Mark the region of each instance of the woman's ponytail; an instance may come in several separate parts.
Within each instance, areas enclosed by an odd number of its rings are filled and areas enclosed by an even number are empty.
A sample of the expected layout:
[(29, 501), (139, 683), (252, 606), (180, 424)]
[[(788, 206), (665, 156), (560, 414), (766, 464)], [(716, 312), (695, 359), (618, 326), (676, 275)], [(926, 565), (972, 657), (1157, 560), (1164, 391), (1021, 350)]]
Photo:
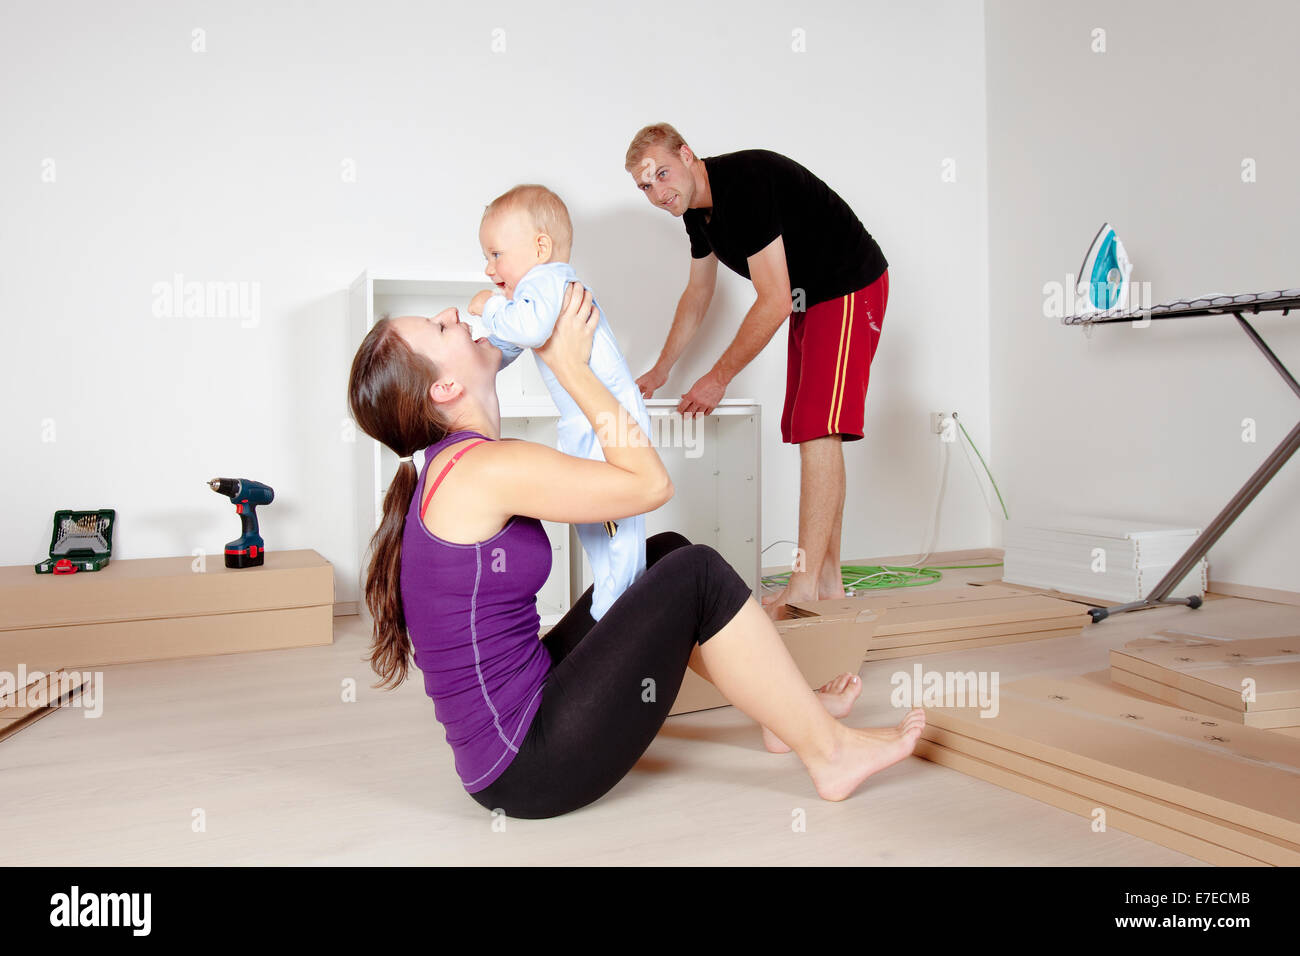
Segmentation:
[[(411, 349), (392, 325), (391, 319), (385, 318), (376, 323), (361, 344), (352, 364), (348, 387), (349, 407), (360, 429), (405, 458), (436, 443), (448, 434), (449, 426), (429, 394), (438, 374), (431, 360)], [(419, 477), (413, 462), (402, 461), (385, 495), (381, 524), (371, 538), (364, 590), (365, 601), (374, 621), (370, 662), (381, 679), (377, 687), (397, 688), (407, 677), (412, 652), (401, 597), (401, 561), (405, 521)]]

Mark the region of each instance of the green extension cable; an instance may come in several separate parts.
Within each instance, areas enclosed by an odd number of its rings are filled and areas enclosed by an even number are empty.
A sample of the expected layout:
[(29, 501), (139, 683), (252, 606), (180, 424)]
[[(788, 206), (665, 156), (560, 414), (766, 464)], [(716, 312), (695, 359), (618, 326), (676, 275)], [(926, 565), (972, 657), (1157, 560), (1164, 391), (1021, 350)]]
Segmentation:
[[(861, 590), (924, 586), (939, 582), (942, 578), (941, 571), (949, 569), (980, 568), (1002, 566), (1002, 561), (990, 564), (970, 565), (913, 567), (873, 565), (841, 565), (842, 581), (846, 592)], [(792, 572), (784, 572), (763, 577), (762, 583), (772, 586), (782, 586), (788, 582)]]
[[(992, 567), (1002, 566), (1003, 561), (989, 564), (971, 565), (913, 567), (873, 565), (841, 565), (843, 585), (847, 594), (860, 590), (926, 586), (942, 581), (941, 570)], [(1005, 504), (990, 470), (969, 434), (955, 412), (952, 416), (984, 468), (1004, 512), (1004, 517), (1010, 519)], [(775, 587), (788, 583), (791, 572), (784, 572), (763, 577), (762, 584)]]
[(1004, 513), (1004, 518), (1009, 519), (1009, 515), (999, 489), (988, 467), (978, 449), (957, 416), (955, 411), (952, 417), (962, 431), (971, 447), (975, 452), (986, 472), (995, 491)]

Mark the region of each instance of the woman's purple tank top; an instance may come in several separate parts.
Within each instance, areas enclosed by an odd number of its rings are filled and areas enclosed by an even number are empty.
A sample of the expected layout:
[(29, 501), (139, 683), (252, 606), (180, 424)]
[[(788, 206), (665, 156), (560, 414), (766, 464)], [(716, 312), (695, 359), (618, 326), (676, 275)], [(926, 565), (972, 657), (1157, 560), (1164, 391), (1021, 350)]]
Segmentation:
[(407, 514), (401, 554), (401, 597), (416, 666), (423, 672), (426, 692), (434, 701), (436, 718), (444, 726), (459, 777), (468, 793), (480, 791), (496, 780), (513, 760), (538, 708), (552, 659), (539, 638), (540, 621), (535, 598), (551, 569), (551, 545), (540, 520), (516, 515), (494, 536), (473, 544), (450, 543), (430, 533), (420, 516), (431, 461), (446, 445), (480, 433), (458, 430), (425, 450), (425, 464)]

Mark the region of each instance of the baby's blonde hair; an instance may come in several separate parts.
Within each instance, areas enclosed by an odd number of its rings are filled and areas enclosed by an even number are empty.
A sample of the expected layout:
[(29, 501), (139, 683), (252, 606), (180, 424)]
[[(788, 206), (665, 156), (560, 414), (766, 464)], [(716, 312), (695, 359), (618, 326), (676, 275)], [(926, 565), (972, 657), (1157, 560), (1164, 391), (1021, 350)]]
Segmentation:
[(485, 209), (483, 221), (496, 214), (506, 212), (522, 213), (528, 217), (534, 229), (549, 236), (554, 244), (556, 258), (566, 261), (571, 250), (573, 231), (567, 208), (559, 196), (546, 187), (538, 184), (522, 184), (514, 187), (492, 201)]

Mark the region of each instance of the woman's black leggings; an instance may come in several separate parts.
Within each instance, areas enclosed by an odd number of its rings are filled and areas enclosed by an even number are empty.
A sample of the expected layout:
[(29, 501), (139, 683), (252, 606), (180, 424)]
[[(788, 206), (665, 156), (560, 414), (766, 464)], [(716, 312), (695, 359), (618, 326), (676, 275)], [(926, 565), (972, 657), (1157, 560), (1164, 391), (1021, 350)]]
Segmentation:
[(708, 640), (732, 619), (751, 595), (750, 587), (716, 551), (707, 545), (693, 544), (676, 532), (663, 532), (647, 539), (647, 568), (596, 623), (590, 616), (591, 588), (543, 639), (553, 661), (538, 709), (516, 756), (501, 776), (484, 789), (470, 795), (488, 810), (500, 810), (508, 817), (535, 819), (556, 816), (588, 805), (603, 796), (629, 772), (655, 738), (677, 696), (693, 647)]

